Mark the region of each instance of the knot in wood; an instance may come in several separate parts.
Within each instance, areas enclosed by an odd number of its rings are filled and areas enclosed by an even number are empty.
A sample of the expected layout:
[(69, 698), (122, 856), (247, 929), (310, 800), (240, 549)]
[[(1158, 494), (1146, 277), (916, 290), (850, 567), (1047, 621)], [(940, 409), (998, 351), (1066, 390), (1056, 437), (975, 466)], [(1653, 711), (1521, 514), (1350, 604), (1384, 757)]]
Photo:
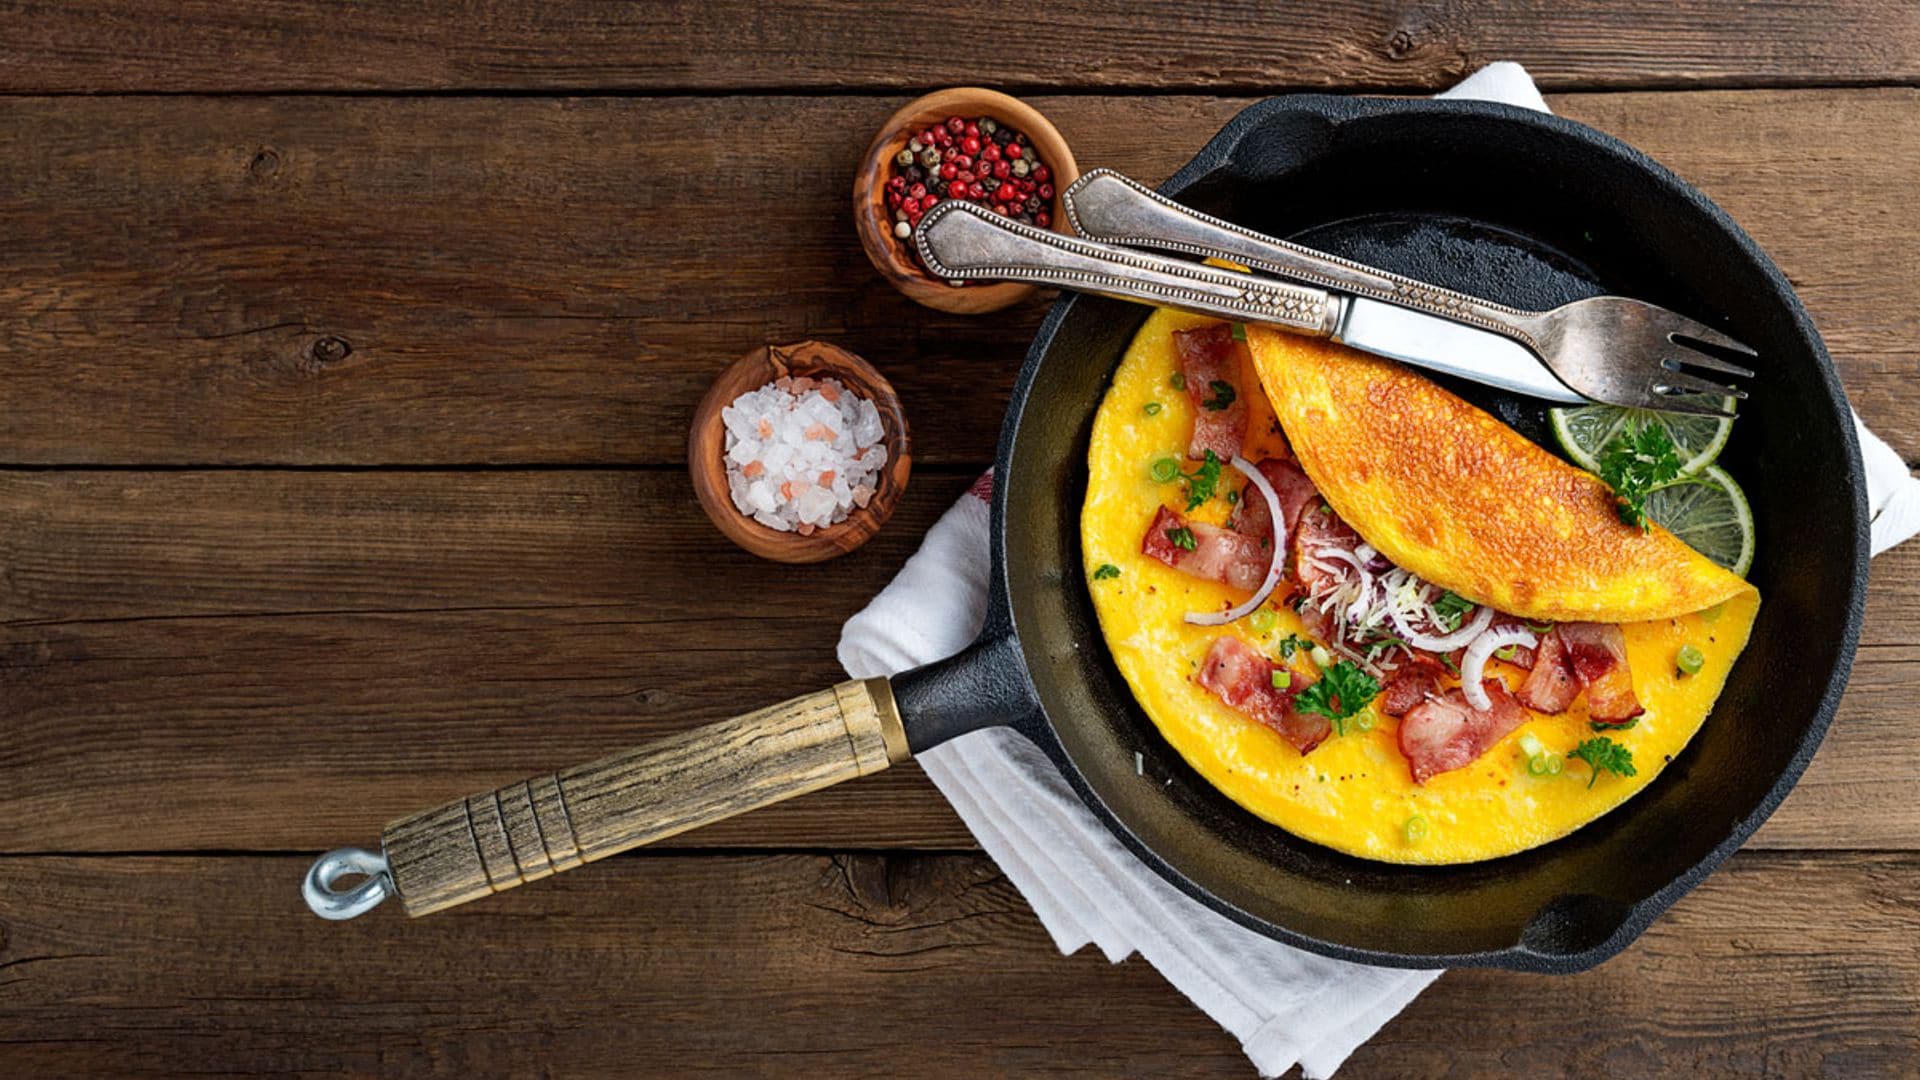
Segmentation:
[(330, 335), (316, 340), (312, 345), (310, 351), (312, 358), (317, 362), (323, 364), (336, 363), (345, 359), (352, 353), (352, 346), (345, 339)]
[(263, 180), (274, 176), (280, 168), (281, 160), (277, 152), (271, 148), (260, 148), (251, 159), (247, 167), (249, 175), (255, 180)]
[(1397, 60), (1407, 59), (1415, 50), (1417, 46), (1416, 38), (1409, 29), (1403, 27), (1394, 31), (1387, 42), (1386, 51), (1389, 58)]

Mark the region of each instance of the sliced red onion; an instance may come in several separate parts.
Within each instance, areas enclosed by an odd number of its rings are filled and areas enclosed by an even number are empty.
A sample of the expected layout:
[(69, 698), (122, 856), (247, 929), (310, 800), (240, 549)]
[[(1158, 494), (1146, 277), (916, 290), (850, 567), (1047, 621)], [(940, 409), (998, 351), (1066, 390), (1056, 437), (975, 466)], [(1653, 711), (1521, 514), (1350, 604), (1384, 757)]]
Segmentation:
[(1472, 641), (1490, 626), (1496, 614), (1490, 606), (1481, 605), (1473, 617), (1452, 633), (1441, 635), (1426, 634), (1415, 631), (1400, 611), (1396, 608), (1390, 610), (1390, 618), (1402, 637), (1413, 647), (1437, 654), (1447, 653)]
[(1482, 685), (1485, 663), (1496, 650), (1511, 645), (1522, 645), (1531, 649), (1539, 643), (1536, 635), (1520, 626), (1488, 630), (1476, 637), (1467, 647), (1461, 663), (1462, 690), (1469, 704), (1478, 710), (1490, 709), (1492, 704)]
[(1277, 493), (1263, 473), (1243, 456), (1236, 454), (1231, 460), (1231, 465), (1244, 474), (1263, 497), (1269, 510), (1273, 533), (1269, 568), (1262, 584), (1248, 600), (1223, 612), (1189, 612), (1184, 616), (1188, 624), (1213, 626), (1231, 623), (1259, 609), (1273, 592), (1281, 580), (1287, 536), (1285, 520)]

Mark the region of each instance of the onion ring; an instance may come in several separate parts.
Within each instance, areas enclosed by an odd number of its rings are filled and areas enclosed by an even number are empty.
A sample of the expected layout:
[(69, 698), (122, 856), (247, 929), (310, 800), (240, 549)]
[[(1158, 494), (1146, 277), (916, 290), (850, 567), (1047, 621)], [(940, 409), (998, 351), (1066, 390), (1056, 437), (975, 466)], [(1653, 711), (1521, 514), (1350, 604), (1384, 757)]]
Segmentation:
[(1484, 631), (1468, 645), (1461, 663), (1462, 690), (1469, 704), (1477, 710), (1489, 710), (1493, 704), (1483, 688), (1482, 681), (1485, 664), (1495, 650), (1510, 645), (1523, 645), (1531, 649), (1538, 645), (1538, 637), (1530, 631), (1520, 627), (1507, 627)]
[(1432, 653), (1443, 654), (1465, 645), (1479, 637), (1491, 624), (1495, 616), (1494, 609), (1483, 604), (1473, 617), (1453, 632), (1443, 635), (1422, 634), (1414, 630), (1397, 608), (1390, 609), (1390, 619), (1403, 638), (1412, 646)]
[(1231, 460), (1232, 466), (1247, 476), (1252, 486), (1258, 489), (1269, 509), (1273, 532), (1269, 567), (1263, 583), (1249, 599), (1223, 612), (1189, 612), (1184, 616), (1188, 624), (1214, 626), (1231, 623), (1259, 609), (1281, 581), (1287, 533), (1279, 497), (1269, 481), (1250, 461), (1237, 453)]

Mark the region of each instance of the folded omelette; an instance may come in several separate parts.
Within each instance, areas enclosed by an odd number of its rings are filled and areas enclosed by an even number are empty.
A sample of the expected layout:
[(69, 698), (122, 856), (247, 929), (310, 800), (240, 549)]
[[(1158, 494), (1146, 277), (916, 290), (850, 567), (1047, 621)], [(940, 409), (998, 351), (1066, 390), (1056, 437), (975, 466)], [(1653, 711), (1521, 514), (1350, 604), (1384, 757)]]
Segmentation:
[[(1397, 364), (1320, 341), (1158, 311), (1135, 336), (1094, 422), (1081, 524), (1086, 576), (1104, 638), (1119, 670), (1162, 735), (1200, 776), (1256, 815), (1303, 838), (1358, 856), (1397, 863), (1457, 863), (1496, 858), (1565, 836), (1649, 785), (1703, 725), (1750, 633), (1760, 600), (1754, 588), (1663, 531), (1622, 525), (1607, 487), (1424, 377)], [(1595, 739), (1608, 743), (1607, 755), (1582, 750)], [(1681, 671), (1682, 649), (1701, 662)]]

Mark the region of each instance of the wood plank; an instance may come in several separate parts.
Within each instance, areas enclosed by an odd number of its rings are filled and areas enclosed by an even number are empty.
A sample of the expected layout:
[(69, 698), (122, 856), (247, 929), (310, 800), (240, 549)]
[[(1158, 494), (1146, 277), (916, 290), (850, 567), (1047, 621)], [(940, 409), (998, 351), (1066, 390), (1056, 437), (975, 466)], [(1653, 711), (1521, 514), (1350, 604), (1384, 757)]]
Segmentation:
[[(0, 727), (0, 851), (315, 849), (362, 840), (399, 815), (828, 685), (843, 677), (833, 655), (841, 623), (879, 590), (971, 478), (969, 473), (916, 476), (899, 516), (866, 548), (843, 560), (795, 571), (753, 559), (723, 544), (695, 508), (679, 471), (43, 473), (0, 473), (0, 683), (8, 721)], [(1862, 651), (1848, 698), (1812, 771), (1755, 843), (1772, 847), (1913, 849), (1920, 836), (1908, 765), (1920, 752), (1911, 706), (1920, 658), (1920, 544), (1876, 561)], [(669, 841), (694, 846), (971, 846), (970, 836), (919, 772), (909, 766)]]
[[(8, 858), (0, 866), (6, 944), (0, 950), (0, 1044), (19, 1075), (337, 1074), (516, 1075), (898, 1075), (901, 1053), (911, 1052), (917, 1075), (1251, 1076), (1235, 1044), (1141, 961), (1108, 966), (1090, 951), (1061, 959), (1015, 892), (983, 856), (788, 855), (743, 857), (622, 857), (454, 912), (409, 922), (386, 910), (347, 925), (321, 923), (298, 905), (302, 858)], [(1912, 856), (1741, 856), (1689, 896), (1617, 960), (1571, 978), (1468, 971), (1448, 974), (1350, 1061), (1351, 1075), (1495, 1075), (1524, 1060), (1528, 1075), (1908, 1075), (1920, 1069), (1920, 958), (1920, 862)], [(1488, 1023), (1488, 1002), (1527, 1002)]]
[[(680, 461), (686, 423), (707, 381), (734, 357), (765, 342), (827, 337), (873, 360), (900, 389), (923, 464), (985, 462), (1014, 371), (1043, 309), (1038, 302), (986, 319), (931, 314), (887, 289), (863, 258), (846, 215), (849, 172), (869, 133), (895, 102), (832, 96), (674, 99), (266, 98), (0, 99), (0, 393), (0, 462), (24, 464), (642, 464)], [(1920, 223), (1905, 207), (1920, 161), (1916, 90), (1566, 95), (1554, 104), (1640, 143), (1716, 197), (1766, 245), (1803, 290), (1863, 414), (1910, 459), (1920, 452)], [(1246, 101), (1211, 97), (1040, 97), (1086, 164), (1113, 164), (1150, 180), (1165, 177)]]
[[(975, 0), (884, 11), (820, 0), (707, 0), (616, 4), (503, 0), (457, 5), (414, 1), (350, 9), (316, 0), (245, 7), (200, 0), (171, 4), (164, 20), (130, 0), (94, 0), (82, 4), (14, 3), (0, 7), (0, 35), (12, 54), (0, 70), (0, 92), (435, 90), (573, 90), (906, 89), (991, 79), (1010, 88), (1194, 89), (1260, 91), (1288, 88), (1438, 89), (1492, 59), (1522, 60), (1549, 87), (1854, 84), (1920, 79), (1920, 17), (1899, 0), (1724, 4), (1709, 0), (1473, 4), (1330, 0), (1305, 19), (1255, 0), (1210, 3), (1203, 18), (1151, 0), (1062, 0), (1031, 11)], [(983, 54), (926, 44), (978, 39), (985, 29)]]
[[(841, 624), (883, 586), (973, 476), (916, 476), (890, 525), (856, 554), (802, 570), (758, 560), (725, 543), (696, 507), (683, 472), (588, 473), (11, 473), (0, 521), (0, 674), (8, 720), (0, 732), (0, 850), (298, 849), (370, 841), (385, 822), (429, 806), (832, 685), (845, 677), (833, 655)], [(964, 828), (911, 764), (668, 842), (677, 845), (869, 845), (971, 845)]]

